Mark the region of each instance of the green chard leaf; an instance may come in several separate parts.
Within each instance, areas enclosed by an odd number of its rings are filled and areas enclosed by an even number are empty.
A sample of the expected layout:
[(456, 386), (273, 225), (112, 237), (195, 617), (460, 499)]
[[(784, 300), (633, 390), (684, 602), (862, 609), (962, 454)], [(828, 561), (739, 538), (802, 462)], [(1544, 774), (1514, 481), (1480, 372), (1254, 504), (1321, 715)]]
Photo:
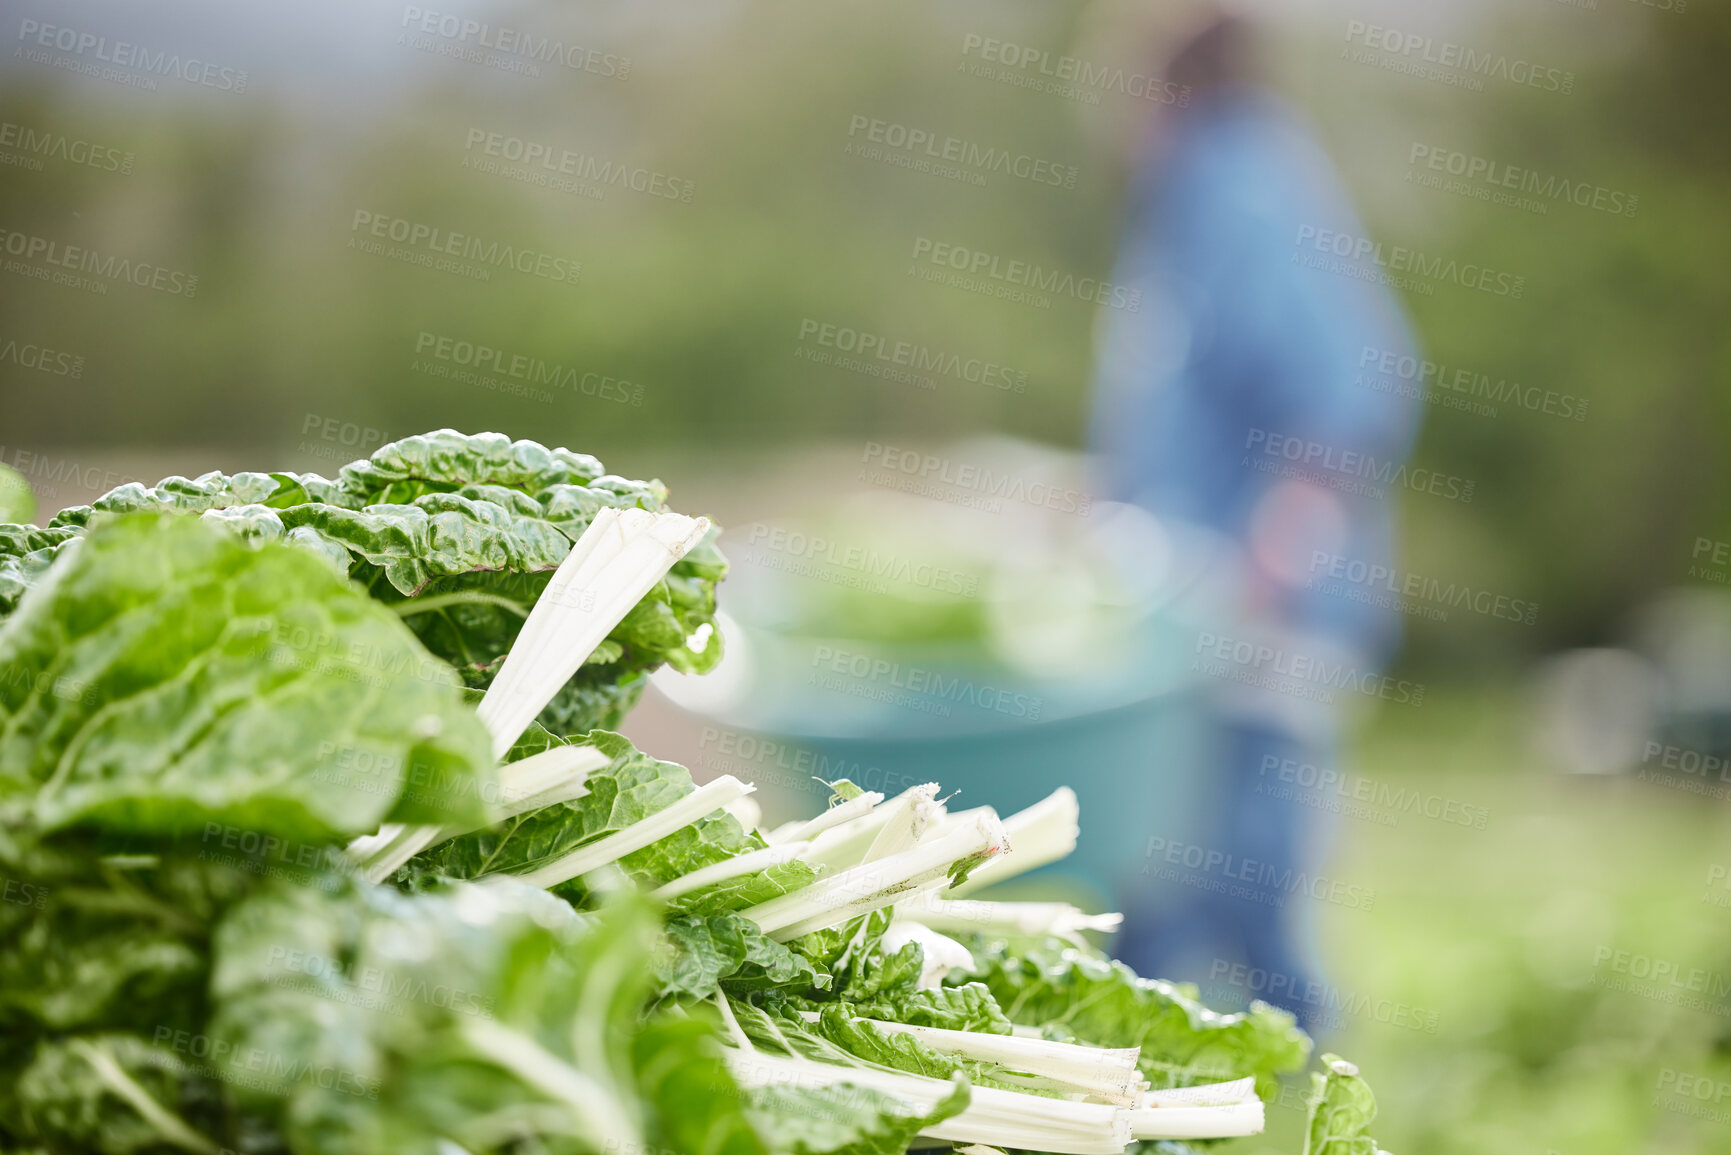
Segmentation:
[(170, 834), (215, 822), (302, 841), (334, 840), (370, 831), (382, 821), (472, 821), (485, 819), (482, 790), (492, 765), (487, 737), (447, 668), (421, 648), (397, 619), (303, 551), (272, 544), (256, 549), (194, 519), (147, 514), (112, 520), (64, 555), (0, 630), (0, 793), (44, 832), (93, 823), (113, 831)]
[(704, 915), (680, 915), (667, 920), (667, 948), (658, 958), (657, 977), (665, 993), (708, 998), (724, 985), (733, 994), (785, 987), (805, 992), (827, 984), (830, 976), (815, 969), (810, 960), (768, 937), (751, 921), (732, 911), (720, 911)]
[(157, 1044), (136, 1035), (107, 1033), (69, 1036), (37, 1044), (20, 1073), (0, 1093), (0, 1126), (57, 1151), (73, 1150), (125, 1155), (173, 1151), (219, 1155), (220, 1147), (206, 1131), (222, 1119), (221, 1085), (173, 1049), (172, 1042)]
[(242, 1064), (225, 1076), (241, 1101), (275, 1112), (295, 1151), (340, 1155), (393, 1151), (434, 1152), (449, 1141), (476, 1155), (532, 1150), (558, 1154), (641, 1148), (649, 1137), (712, 1136), (717, 1152), (755, 1153), (739, 1093), (719, 1065), (707, 1025), (639, 1019), (654, 981), (642, 962), (656, 947), (657, 921), (645, 903), (627, 898), (590, 916), (537, 889), (503, 881), (411, 896), (360, 884), (336, 894), (273, 885), (233, 910), (218, 930), (212, 991), (218, 1007), (210, 1031), (229, 1054), (294, 1057), (268, 1081)]
[(1259, 1094), (1267, 1101), (1276, 1092), (1278, 1074), (1303, 1069), (1312, 1045), (1289, 1013), (1256, 1001), (1246, 1013), (1222, 1014), (1210, 1010), (1195, 999), (1193, 991), (1169, 982), (1140, 978), (1124, 964), (1082, 951), (1060, 938), (1019, 944), (1012, 953), (1003, 942), (977, 942), (972, 946), (981, 970), (970, 977), (984, 982), (1011, 1023), (1037, 1027), (1091, 1045), (1116, 1048), (1141, 1047), (1140, 1067), (1155, 1090), (1255, 1076)]
[(1360, 1077), (1356, 1066), (1332, 1054), (1324, 1054), (1320, 1059), (1327, 1072), (1312, 1072), (1312, 1089), (1304, 1155), (1387, 1155), (1370, 1136), (1369, 1129), (1377, 1114), (1375, 1098), (1367, 1083)]
[[(664, 509), (667, 491), (659, 482), (639, 482), (604, 474), (601, 464), (587, 455), (490, 434), (470, 436), (443, 430), (385, 445), (367, 459), (344, 466), (336, 480), (284, 472), (170, 477), (152, 488), (131, 482), (84, 506), (61, 511), (47, 528), (0, 524), (0, 619), (10, 613), (64, 545), (109, 517), (145, 510), (197, 514), (254, 543), (281, 539), (299, 545), (357, 581), (377, 600), (392, 605), (431, 652), (457, 669), (466, 684), (479, 688), (489, 685), (553, 571), (603, 507)], [(648, 674), (664, 663), (689, 674), (705, 672), (721, 659), (721, 640), (714, 634), (715, 584), (727, 571), (713, 531), (646, 595), (541, 715), (545, 725), (563, 735), (617, 725), (640, 696)]]

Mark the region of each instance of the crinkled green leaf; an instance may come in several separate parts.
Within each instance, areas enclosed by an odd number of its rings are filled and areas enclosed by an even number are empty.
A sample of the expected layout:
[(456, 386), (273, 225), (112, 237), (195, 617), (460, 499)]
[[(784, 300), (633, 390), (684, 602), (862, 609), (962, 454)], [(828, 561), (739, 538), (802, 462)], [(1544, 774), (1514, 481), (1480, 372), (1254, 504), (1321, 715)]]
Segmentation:
[[(594, 1153), (601, 1144), (585, 1139), (596, 1118), (560, 1100), (542, 1079), (571, 1071), (600, 1095), (583, 1100), (622, 1113), (642, 1137), (711, 1135), (718, 1153), (753, 1155), (735, 1091), (719, 1065), (704, 1023), (642, 1025), (641, 1015), (654, 978), (642, 962), (655, 949), (658, 922), (644, 903), (627, 900), (591, 917), (534, 888), (503, 882), (411, 896), (360, 884), (336, 894), (273, 885), (234, 909), (219, 927), (212, 989), (218, 1008), (209, 1032), (231, 1054), (287, 1055), (297, 1060), (263, 1082), (243, 1066), (223, 1073), (236, 1097), (274, 1113), (295, 1151), (325, 1155), (369, 1155), (381, 1151), (435, 1152), (444, 1139), (476, 1155), (528, 1151), (557, 1155)], [(514, 1066), (475, 1041), (476, 1022), (529, 1044), (527, 1066)], [(501, 1117), (516, 1120), (517, 1128), (487, 1127)]]
[(667, 920), (668, 949), (658, 956), (657, 977), (664, 993), (689, 995), (699, 998), (711, 998), (727, 979), (727, 989), (736, 992), (784, 987), (808, 990), (828, 981), (806, 959), (765, 935), (753, 922), (734, 912), (723, 911), (702, 915), (683, 915)]
[(1332, 1054), (1324, 1054), (1320, 1060), (1327, 1071), (1312, 1073), (1312, 1087), (1304, 1155), (1386, 1155), (1368, 1132), (1377, 1112), (1374, 1094), (1353, 1065)]
[(681, 766), (646, 756), (620, 735), (597, 731), (583, 736), (580, 741), (596, 747), (613, 758), (608, 767), (589, 773), (585, 796), (518, 816), (441, 844), (415, 859), (416, 866), (453, 878), (467, 879), (498, 872), (518, 873), (547, 864), (577, 848), (660, 811), (694, 789), (688, 772)]
[[(659, 482), (638, 482), (608, 475), (593, 457), (492, 434), (469, 435), (443, 430), (385, 445), (367, 459), (344, 466), (334, 482), (316, 474), (211, 472), (196, 478), (170, 477), (152, 488), (130, 482), (87, 505), (60, 512), (47, 530), (0, 526), (0, 618), (9, 612), (64, 542), (114, 514), (156, 509), (199, 514), (252, 541), (283, 539), (308, 549), (388, 603), (423, 600), (433, 607), (405, 618), (430, 651), (456, 667), (469, 686), (488, 686), (552, 572), (601, 508), (614, 507), (664, 508), (667, 494)], [(714, 632), (715, 584), (727, 571), (713, 529), (636, 607), (542, 715), (542, 722), (563, 735), (616, 726), (641, 693), (645, 675), (666, 662), (684, 673), (705, 673), (721, 659), (722, 641)]]
[(973, 947), (980, 971), (970, 977), (984, 982), (1012, 1023), (1065, 1032), (1083, 1043), (1114, 1048), (1141, 1047), (1140, 1067), (1156, 1089), (1254, 1076), (1265, 1101), (1274, 1095), (1278, 1074), (1303, 1069), (1312, 1044), (1289, 1013), (1256, 1001), (1246, 1013), (1220, 1014), (1209, 1010), (1194, 998), (1194, 992), (1168, 982), (1140, 978), (1125, 965), (1079, 949), (1057, 938), (1018, 944), (1013, 953), (1001, 942), (978, 942)]
[(671, 905), (677, 911), (698, 914), (724, 910), (742, 910), (807, 886), (820, 876), (817, 869), (799, 860), (793, 860), (719, 882), (676, 898)]
[(909, 992), (899, 991), (892, 997), (871, 997), (852, 1000), (849, 1005), (862, 1017), (928, 1027), (996, 1034), (1011, 1034), (1012, 1026), (987, 987), (976, 981), (957, 986), (921, 989)]
[(369, 832), (388, 816), (407, 821), (473, 821), (485, 817), (481, 786), (492, 765), (486, 732), (461, 698), (455, 677), (419, 645), (396, 618), (300, 550), (275, 545), (254, 549), (195, 519), (146, 514), (111, 521), (61, 558), (0, 630), (0, 786), (16, 795), (28, 791), (30, 817), (44, 831), (93, 822), (113, 830), (171, 832), (216, 822), (306, 842)]
[(13, 611), (24, 594), (40, 579), (54, 559), (69, 543), (82, 535), (78, 529), (69, 527), (43, 529), (32, 525), (0, 524), (0, 622)]
[(127, 848), (82, 832), (39, 841), (22, 829), (0, 825), (0, 873), (12, 901), (0, 903), (0, 1031), (70, 1030), (100, 1027), (149, 1031), (162, 1024), (186, 1025), (201, 1015), (208, 949), (208, 928), (222, 909), (248, 891), (263, 865), (258, 856), (224, 849), (222, 836), (163, 845), (154, 854), (117, 854)]

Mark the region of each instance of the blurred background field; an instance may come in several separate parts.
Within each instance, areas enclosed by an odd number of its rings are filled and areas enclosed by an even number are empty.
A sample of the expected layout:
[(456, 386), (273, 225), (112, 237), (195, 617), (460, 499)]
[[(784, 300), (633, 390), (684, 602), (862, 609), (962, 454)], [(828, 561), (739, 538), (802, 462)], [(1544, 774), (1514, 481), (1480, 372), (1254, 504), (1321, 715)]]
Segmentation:
[[(38, 521), (124, 481), (242, 467), (331, 471), (389, 439), (439, 426), (495, 430), (595, 453), (616, 473), (666, 479), (679, 509), (716, 515), (739, 571), (721, 595), (746, 621), (821, 644), (978, 643), (1022, 679), (1115, 636), (1112, 591), (1089, 576), (1085, 518), (1039, 518), (1018, 507), (954, 517), (960, 491), (936, 500), (899, 494), (880, 476), (886, 446), (1007, 467), (1082, 494), (1091, 484), (1082, 448), (1101, 311), (1062, 296), (1037, 309), (910, 276), (922, 238), (1092, 276), (1110, 275), (1131, 161), (1155, 105), (1108, 91), (1059, 96), (972, 73), (982, 39), (1147, 71), (1194, 20), (1196, 5), (985, 3), (468, 5), (461, 15), (592, 47), (587, 66), (507, 70), (458, 58), (403, 5), (319, 3), (250, 12), (190, 0), (149, 11), (105, 3), (24, 4), (9, 16), (0, 82), (0, 208), (0, 263), (0, 459), (32, 486)], [(1483, 831), (1407, 814), (1395, 826), (1343, 818), (1330, 829), (1329, 871), (1376, 888), (1372, 911), (1318, 904), (1316, 946), (1343, 1014), (1324, 1044), (1358, 1060), (1382, 1098), (1381, 1142), (1398, 1153), (1709, 1153), (1731, 1143), (1731, 920), (1727, 800), (1690, 792), (1707, 774), (1641, 782), (1632, 772), (1654, 739), (1723, 754), (1731, 695), (1722, 598), (1731, 540), (1731, 214), (1731, 8), (1721, 3), (1402, 3), (1247, 4), (1266, 31), (1275, 74), (1338, 165), (1374, 238), (1521, 275), (1518, 301), (1444, 284), (1403, 298), (1430, 360), (1571, 398), (1581, 419), (1506, 405), (1475, 412), (1430, 397), (1414, 463), (1476, 482), (1470, 503), (1400, 494), (1400, 567), (1536, 604), (1531, 624), (1475, 613), (1409, 617), (1394, 674), (1429, 687), (1422, 709), (1371, 709), (1343, 761), (1349, 772), (1482, 807)], [(835, 583), (778, 581), (752, 533), (791, 526), (859, 541), (872, 508), (919, 532), (898, 547), (983, 580), (979, 595), (854, 596)], [(1355, 21), (1421, 32), (1569, 69), (1570, 94), (1492, 82), (1477, 92), (1347, 60), (1343, 33)], [(96, 31), (246, 71), (244, 92), (166, 78), (118, 83), (26, 55), (27, 21)], [(1073, 189), (991, 174), (981, 183), (915, 171), (859, 152), (873, 119), (1074, 166)], [(1421, 146), (1486, 157), (1623, 194), (1623, 214), (1551, 200), (1538, 211), (1422, 186)], [(366, 251), (375, 220), (411, 222), (581, 265), (573, 281), (491, 267), (483, 281)], [(839, 365), (825, 325), (997, 364), (992, 384), (938, 372), (903, 381)], [(107, 281), (100, 292), (42, 282), (31, 237), (197, 276), (193, 295)], [(564, 190), (516, 180), (487, 154), (489, 133), (641, 173), (670, 196), (595, 180)], [(1618, 951), (1706, 973), (1701, 1008), (1616, 989)], [(704, 773), (703, 721), (652, 697), (632, 736)], [(460, 364), (460, 342), (552, 367), (554, 386)], [(23, 129), (87, 143), (114, 165), (34, 152), (14, 138)], [(1277, 1111), (1269, 1136), (1225, 1149), (1296, 1152), (1296, 1111)], [(1225, 1006), (1256, 992), (1203, 972), (1184, 976)], [(1106, 606), (1087, 621), (1039, 619), (1039, 606)], [(1435, 1030), (1378, 1020), (1399, 1005)], [(44, 367), (21, 358), (25, 346), (66, 355)]]

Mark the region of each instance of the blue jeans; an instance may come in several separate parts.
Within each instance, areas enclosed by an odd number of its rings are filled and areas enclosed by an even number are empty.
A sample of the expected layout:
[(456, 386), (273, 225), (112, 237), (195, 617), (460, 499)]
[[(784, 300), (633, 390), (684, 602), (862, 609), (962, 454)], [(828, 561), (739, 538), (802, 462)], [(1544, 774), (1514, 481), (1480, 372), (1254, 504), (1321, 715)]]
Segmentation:
[(1331, 767), (1336, 756), (1332, 744), (1309, 742), (1269, 726), (1222, 720), (1209, 773), (1214, 782), (1212, 811), (1192, 834), (1150, 854), (1142, 877), (1123, 899), (1125, 924), (1113, 951), (1140, 974), (1196, 983), (1210, 1006), (1241, 1009), (1254, 997), (1292, 1011), (1308, 1031), (1316, 1026), (1316, 1008), (1302, 997), (1318, 973), (1313, 946), (1313, 900), (1302, 880), (1316, 877), (1329, 816), (1290, 797), (1275, 797), (1280, 788), (1294, 792), (1292, 764)]

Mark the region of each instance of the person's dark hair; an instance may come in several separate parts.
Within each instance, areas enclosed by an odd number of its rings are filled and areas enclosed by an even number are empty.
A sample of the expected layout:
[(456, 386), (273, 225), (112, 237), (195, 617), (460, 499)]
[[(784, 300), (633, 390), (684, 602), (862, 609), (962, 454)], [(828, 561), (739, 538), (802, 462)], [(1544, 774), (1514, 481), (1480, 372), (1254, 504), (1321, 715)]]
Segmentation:
[(1217, 12), (1172, 55), (1167, 66), (1165, 79), (1188, 90), (1188, 105), (1202, 102), (1213, 96), (1241, 90), (1255, 85), (1259, 73), (1255, 32), (1249, 22), (1238, 16)]

